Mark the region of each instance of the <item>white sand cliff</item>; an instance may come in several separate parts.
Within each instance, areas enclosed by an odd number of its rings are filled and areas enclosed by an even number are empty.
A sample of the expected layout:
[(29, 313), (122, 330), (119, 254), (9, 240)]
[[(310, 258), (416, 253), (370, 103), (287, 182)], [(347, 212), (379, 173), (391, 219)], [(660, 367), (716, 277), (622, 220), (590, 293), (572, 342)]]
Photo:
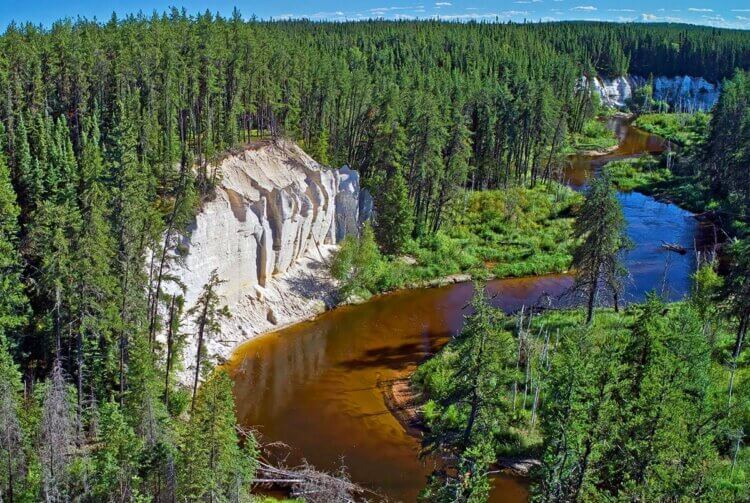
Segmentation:
[[(716, 102), (720, 93), (720, 85), (709, 82), (701, 77), (682, 76), (672, 77), (658, 76), (653, 78), (653, 99), (668, 102), (671, 111), (681, 111), (692, 112), (700, 110), (709, 110)], [(629, 75), (610, 78), (598, 76), (592, 80), (593, 89), (598, 93), (603, 104), (619, 108), (625, 107), (635, 91), (646, 84), (647, 79), (641, 76)]]
[[(293, 142), (281, 140), (257, 144), (223, 160), (217, 169), (221, 181), (214, 198), (204, 204), (180, 246), (185, 259), (171, 271), (184, 286), (185, 312), (194, 304), (215, 269), (222, 282), (219, 293), (232, 314), (232, 318), (222, 322), (221, 333), (205, 341), (208, 357), (215, 361), (228, 357), (236, 346), (255, 335), (314, 316), (334, 304), (336, 283), (328, 273), (327, 261), (338, 242), (347, 235), (357, 233), (360, 225), (360, 202), (365, 204), (363, 214), (369, 211), (370, 203), (366, 193), (361, 199), (358, 173), (347, 168), (329, 169), (317, 163)], [(186, 368), (180, 377), (185, 383), (194, 371), (197, 336), (190, 320), (184, 320), (182, 330), (188, 334), (183, 356)]]

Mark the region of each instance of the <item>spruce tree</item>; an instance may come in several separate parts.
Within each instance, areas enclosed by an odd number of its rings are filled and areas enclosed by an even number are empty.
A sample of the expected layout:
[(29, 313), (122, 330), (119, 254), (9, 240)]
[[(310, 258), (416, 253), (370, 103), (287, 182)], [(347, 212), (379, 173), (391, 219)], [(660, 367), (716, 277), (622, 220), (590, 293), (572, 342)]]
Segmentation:
[(620, 258), (623, 250), (627, 248), (629, 242), (624, 233), (626, 223), (614, 187), (605, 174), (592, 180), (586, 192), (586, 196), (575, 222), (574, 234), (581, 242), (574, 254), (573, 265), (575, 272), (574, 290), (585, 294), (587, 315), (586, 320), (588, 324), (592, 322), (598, 295), (603, 291), (610, 294), (615, 300), (618, 296), (622, 278), (626, 273)]
[(412, 208), (408, 198), (408, 190), (403, 174), (396, 168), (391, 171), (378, 191), (378, 195), (374, 205), (376, 213), (374, 227), (377, 242), (385, 253), (393, 255), (399, 254), (403, 249), (409, 238), (413, 229)]
[(212, 373), (204, 383), (199, 391), (188, 423), (181, 440), (181, 459), (179, 475), (179, 494), (182, 501), (241, 501), (246, 498), (246, 494), (255, 471), (256, 444), (253, 436), (249, 433), (242, 441), (242, 447), (237, 432), (231, 379), (225, 372), (220, 370)]
[[(22, 279), (22, 266), (21, 257), (18, 251), (20, 209), (17, 204), (16, 197), (11, 181), (9, 169), (4, 155), (0, 151), (0, 337), (6, 337), (12, 340), (18, 336), (17, 331), (25, 321), (27, 305), (27, 301), (24, 291)], [(0, 142), (4, 143), (4, 129), (0, 124)]]

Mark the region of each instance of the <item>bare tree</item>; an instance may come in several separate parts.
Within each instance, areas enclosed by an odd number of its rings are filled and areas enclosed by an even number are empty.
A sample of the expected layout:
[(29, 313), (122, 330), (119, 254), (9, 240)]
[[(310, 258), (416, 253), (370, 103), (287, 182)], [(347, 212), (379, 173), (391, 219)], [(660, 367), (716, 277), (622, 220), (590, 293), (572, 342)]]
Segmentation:
[(76, 429), (72, 419), (67, 386), (60, 361), (56, 359), (44, 398), (38, 445), (39, 456), (42, 467), (43, 484), (42, 489), (45, 502), (66, 501), (66, 484), (68, 477), (68, 466), (75, 447), (75, 435)]

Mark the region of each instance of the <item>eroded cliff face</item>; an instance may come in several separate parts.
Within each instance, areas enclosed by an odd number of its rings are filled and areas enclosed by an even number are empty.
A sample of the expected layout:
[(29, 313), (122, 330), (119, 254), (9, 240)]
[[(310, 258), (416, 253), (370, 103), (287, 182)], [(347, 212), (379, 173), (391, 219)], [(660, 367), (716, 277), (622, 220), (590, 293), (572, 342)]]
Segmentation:
[[(205, 203), (181, 244), (185, 259), (172, 272), (184, 285), (186, 310), (193, 306), (214, 269), (223, 282), (219, 287), (219, 293), (232, 314), (231, 318), (222, 322), (221, 333), (206, 342), (208, 357), (227, 357), (238, 344), (256, 334), (308, 318), (330, 307), (334, 300), (335, 282), (328, 274), (327, 261), (336, 244), (347, 235), (356, 234), (359, 228), (360, 181), (358, 173), (346, 167), (339, 170), (324, 168), (292, 142), (281, 140), (258, 144), (223, 160), (217, 168), (221, 182), (213, 199)], [(190, 320), (185, 320), (184, 330), (189, 334), (183, 360), (186, 365), (183, 380), (193, 373), (197, 338)]]
[[(710, 109), (718, 99), (721, 86), (707, 81), (701, 77), (682, 76), (678, 77), (666, 77), (660, 76), (653, 79), (653, 95), (654, 99), (667, 102), (673, 111), (694, 111)], [(592, 84), (604, 104), (619, 108), (625, 107), (633, 92), (647, 82), (646, 78), (639, 76), (621, 76), (610, 79), (596, 76)]]

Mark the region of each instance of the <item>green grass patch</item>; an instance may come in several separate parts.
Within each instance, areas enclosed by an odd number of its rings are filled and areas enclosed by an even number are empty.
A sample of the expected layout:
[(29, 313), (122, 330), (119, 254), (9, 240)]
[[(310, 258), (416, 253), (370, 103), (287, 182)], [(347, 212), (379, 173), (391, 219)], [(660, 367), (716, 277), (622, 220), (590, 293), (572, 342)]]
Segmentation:
[(469, 274), (475, 277), (515, 277), (565, 272), (569, 268), (575, 243), (572, 236), (575, 209), (582, 197), (562, 184), (539, 184), (534, 188), (516, 187), (500, 190), (466, 192), (455, 199), (441, 230), (432, 235), (409, 241), (401, 257), (387, 257), (374, 251), (374, 243), (368, 244), (349, 239), (343, 243), (332, 268), (333, 275), (344, 282), (342, 293), (346, 296), (353, 294), (365, 298), (373, 294), (456, 274)]
[(557, 184), (538, 186), (533, 189), (518, 187), (502, 190), (477, 192), (469, 194), (465, 203), (456, 205), (445, 231), (447, 238), (458, 244), (463, 252), (468, 255), (475, 266), (484, 264), (493, 275), (499, 277), (525, 276), (566, 271), (570, 264), (573, 245), (572, 233), (574, 207), (580, 200), (580, 196), (569, 189)]
[(660, 200), (672, 202), (689, 211), (699, 213), (718, 207), (718, 203), (710, 199), (708, 188), (703, 186), (698, 178), (691, 176), (676, 176), (658, 160), (648, 155), (640, 158), (613, 161), (605, 165), (605, 169), (619, 190), (626, 191), (637, 191), (654, 197)]
[(698, 112), (693, 114), (683, 113), (652, 113), (640, 115), (635, 121), (633, 125), (650, 133), (658, 135), (672, 142), (682, 146), (691, 146), (697, 144), (705, 137), (710, 119), (710, 114)]
[(581, 132), (570, 135), (568, 148), (566, 149), (567, 153), (572, 153), (584, 151), (600, 151), (610, 149), (618, 144), (618, 140), (612, 130), (607, 127), (605, 123), (597, 119), (591, 119), (585, 123)]

